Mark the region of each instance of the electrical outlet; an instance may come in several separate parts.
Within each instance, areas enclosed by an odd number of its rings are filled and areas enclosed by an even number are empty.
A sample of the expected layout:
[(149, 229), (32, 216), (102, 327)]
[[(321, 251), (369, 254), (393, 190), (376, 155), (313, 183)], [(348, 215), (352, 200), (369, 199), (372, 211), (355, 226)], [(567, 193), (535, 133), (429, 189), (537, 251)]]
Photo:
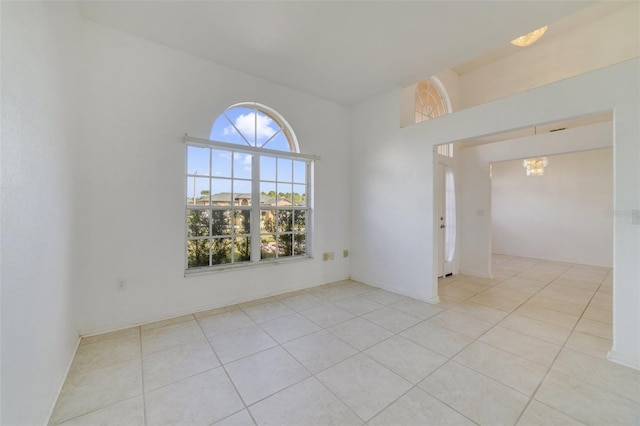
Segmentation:
[(343, 251), (343, 257), (346, 258), (349, 256), (349, 250), (345, 249)]
[(120, 278), (116, 280), (116, 290), (118, 291), (122, 291), (126, 290), (127, 286), (127, 280), (123, 278)]
[(330, 252), (330, 260), (334, 260), (335, 258), (335, 254), (334, 252)]
[(327, 261), (330, 260), (330, 253), (328, 252), (324, 253), (323, 254), (323, 261)]

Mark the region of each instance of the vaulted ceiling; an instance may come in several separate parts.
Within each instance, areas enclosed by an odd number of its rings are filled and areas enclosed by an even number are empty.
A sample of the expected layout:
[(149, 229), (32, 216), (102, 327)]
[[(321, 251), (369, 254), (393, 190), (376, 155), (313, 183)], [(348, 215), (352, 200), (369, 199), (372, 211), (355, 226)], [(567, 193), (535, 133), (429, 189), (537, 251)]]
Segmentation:
[(100, 1), (78, 2), (81, 14), (86, 18), (153, 42), (159, 43), (280, 84), (348, 106), (398, 86), (405, 86), (503, 46), (518, 36), (577, 12), (593, 3), (589, 1), (562, 2), (540, 1), (476, 1), (377, 2), (361, 1), (321, 2), (310, 1), (288, 2), (254, 1)]

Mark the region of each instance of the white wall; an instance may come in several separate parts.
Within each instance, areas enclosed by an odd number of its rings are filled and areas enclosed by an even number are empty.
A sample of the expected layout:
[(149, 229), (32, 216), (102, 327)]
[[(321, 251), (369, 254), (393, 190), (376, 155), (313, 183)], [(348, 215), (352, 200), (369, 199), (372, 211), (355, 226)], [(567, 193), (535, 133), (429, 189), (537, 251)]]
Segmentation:
[[(341, 258), (342, 250), (349, 248), (349, 188), (348, 181), (350, 114), (347, 108), (215, 64), (90, 22), (84, 22), (83, 37), (86, 62), (87, 99), (83, 111), (86, 137), (79, 155), (80, 195), (77, 225), (82, 232), (78, 265), (80, 272), (80, 334), (98, 332), (347, 278), (349, 258)], [(184, 277), (184, 243), (185, 149), (179, 138), (186, 134), (207, 139), (213, 122), (228, 106), (243, 101), (255, 101), (272, 107), (287, 119), (297, 135), (302, 152), (321, 156), (315, 167), (315, 259), (278, 265)], [(128, 279), (128, 290), (116, 293), (116, 278)], [(323, 262), (321, 252), (336, 251), (336, 260)]]
[[(353, 108), (352, 181), (352, 207), (351, 234), (353, 254), (350, 273), (355, 278), (427, 301), (437, 296), (437, 287), (433, 265), (434, 258), (433, 183), (433, 145), (464, 140), (607, 111), (614, 110), (614, 209), (631, 210), (640, 205), (640, 167), (640, 129), (637, 118), (640, 114), (640, 60), (634, 59), (432, 120), (413, 126), (399, 129), (399, 90), (362, 102)], [(614, 217), (614, 344), (610, 359), (635, 367), (640, 368), (640, 273), (640, 226), (632, 225), (630, 216)]]
[(622, 8), (589, 23), (556, 35), (552, 34), (554, 29), (552, 24), (547, 34), (531, 46), (518, 49), (514, 47), (514, 53), (472, 71), (461, 74), (459, 79), (462, 109), (473, 106), (574, 76), (636, 57), (640, 54), (640, 2), (629, 2), (628, 6)]
[(606, 148), (613, 146), (613, 131), (611, 122), (607, 122), (565, 130), (560, 132), (547, 133), (494, 143), (463, 148), (457, 151), (460, 164), (458, 168), (459, 178), (459, 207), (458, 211), (459, 259), (461, 272), (472, 275), (487, 277), (491, 276), (491, 254), (496, 251), (492, 249), (492, 190), (489, 175), (489, 167), (491, 163), (516, 159)]
[(560, 261), (611, 267), (613, 252), (613, 169), (612, 149), (548, 156), (549, 163), (543, 176), (527, 177), (521, 160), (492, 163), (492, 245), (494, 253)]
[(78, 340), (74, 315), (73, 281), (77, 263), (76, 248), (73, 243), (76, 194), (73, 179), (73, 159), (79, 138), (78, 71), (80, 28), (76, 5), (58, 3), (2, 2), (2, 173), (1, 208), (2, 358), (1, 377), (2, 403), (0, 423), (7, 425), (32, 425), (45, 424), (65, 377)]

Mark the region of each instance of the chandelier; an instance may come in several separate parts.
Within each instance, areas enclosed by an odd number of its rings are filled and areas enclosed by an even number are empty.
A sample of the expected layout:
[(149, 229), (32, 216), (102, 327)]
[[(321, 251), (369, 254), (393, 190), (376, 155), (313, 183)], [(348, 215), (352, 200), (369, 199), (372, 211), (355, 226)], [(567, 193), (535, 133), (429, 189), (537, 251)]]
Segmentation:
[(538, 29), (525, 35), (519, 37), (511, 41), (512, 44), (519, 47), (525, 47), (530, 45), (537, 41), (537, 40), (543, 36), (547, 29), (547, 25), (543, 27)]
[(523, 160), (523, 165), (526, 170), (526, 176), (540, 176), (544, 175), (544, 168), (548, 165), (548, 161), (547, 157), (539, 157), (535, 158), (527, 159)]

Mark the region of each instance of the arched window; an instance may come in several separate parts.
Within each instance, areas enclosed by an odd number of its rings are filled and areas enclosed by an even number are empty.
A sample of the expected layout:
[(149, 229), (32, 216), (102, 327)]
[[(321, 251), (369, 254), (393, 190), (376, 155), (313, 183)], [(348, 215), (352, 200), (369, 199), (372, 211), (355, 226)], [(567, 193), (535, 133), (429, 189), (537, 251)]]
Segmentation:
[(427, 79), (417, 83), (415, 91), (415, 123), (419, 123), (431, 119), (441, 116), (449, 112), (449, 109), (445, 97), (440, 89), (433, 79)]
[(295, 134), (283, 117), (268, 107), (255, 103), (244, 103), (231, 106), (215, 120), (208, 140), (185, 137), (187, 148), (186, 199), (186, 271), (191, 272), (224, 267), (255, 264), (259, 262), (310, 256), (311, 189), (310, 184), (314, 156), (300, 154)]

